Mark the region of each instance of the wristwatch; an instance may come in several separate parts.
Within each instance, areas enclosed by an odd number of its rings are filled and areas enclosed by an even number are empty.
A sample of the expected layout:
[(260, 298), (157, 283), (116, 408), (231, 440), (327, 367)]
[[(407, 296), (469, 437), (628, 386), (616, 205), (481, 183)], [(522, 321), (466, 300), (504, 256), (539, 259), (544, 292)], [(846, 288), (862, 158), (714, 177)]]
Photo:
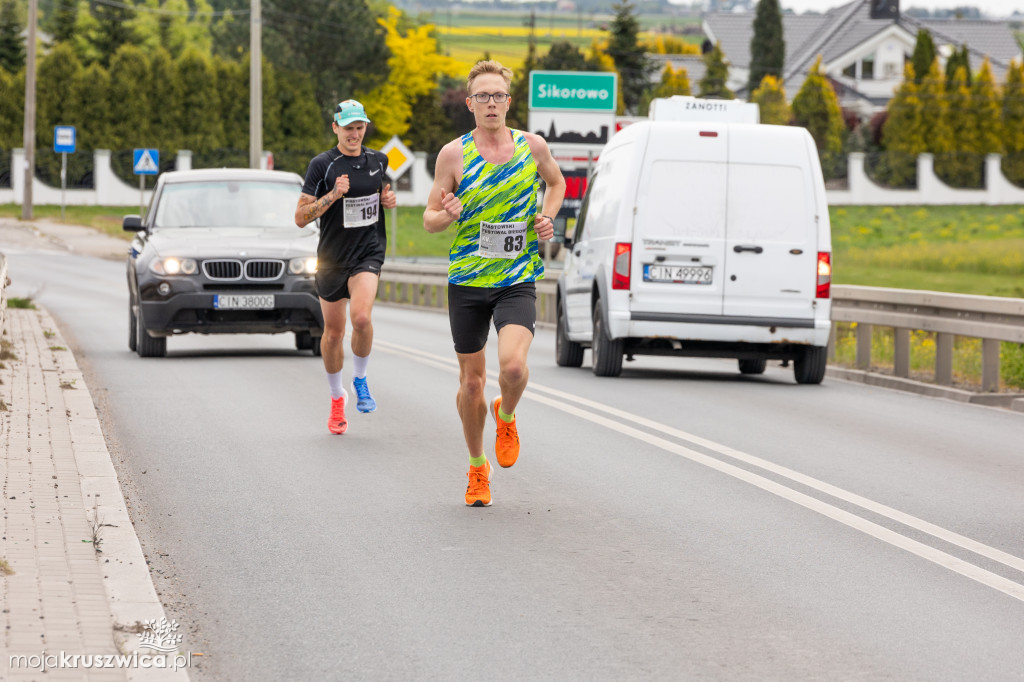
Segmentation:
[(554, 223), (554, 219), (549, 216), (545, 215), (542, 214), (541, 218), (546, 218), (553, 223)]

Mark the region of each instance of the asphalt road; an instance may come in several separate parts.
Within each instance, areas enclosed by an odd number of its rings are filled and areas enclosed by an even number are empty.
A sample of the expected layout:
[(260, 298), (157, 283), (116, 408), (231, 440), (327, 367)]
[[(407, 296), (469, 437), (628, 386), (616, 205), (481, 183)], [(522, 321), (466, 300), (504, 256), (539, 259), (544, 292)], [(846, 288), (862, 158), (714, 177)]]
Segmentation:
[(539, 330), (531, 354), (531, 386), (518, 411), (523, 453), (517, 466), (493, 475), (494, 507), (464, 507), (466, 456), (454, 404), (457, 370), (444, 314), (377, 307), (370, 382), (381, 409), (373, 415), (350, 414), (350, 433), (332, 437), (325, 428), (329, 394), (319, 358), (294, 350), (291, 336), (173, 337), (167, 359), (140, 359), (127, 349), (127, 299), (123, 263), (0, 243), (10, 262), (13, 295), (31, 295), (55, 315), (86, 374), (159, 591), (171, 616), (188, 629), (182, 648), (204, 653), (194, 680), (490, 679), (1007, 680), (1024, 678), (1024, 415), (828, 379), (820, 386), (800, 386), (777, 363), (760, 377), (739, 376), (734, 361), (638, 358), (616, 379), (597, 378), (588, 370), (555, 367), (553, 332)]

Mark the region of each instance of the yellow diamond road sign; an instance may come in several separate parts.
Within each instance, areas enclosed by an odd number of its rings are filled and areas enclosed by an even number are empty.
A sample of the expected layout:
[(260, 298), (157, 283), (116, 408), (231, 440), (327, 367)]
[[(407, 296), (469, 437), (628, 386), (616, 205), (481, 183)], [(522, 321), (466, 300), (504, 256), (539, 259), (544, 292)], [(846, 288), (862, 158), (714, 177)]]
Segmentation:
[(414, 163), (414, 154), (401, 141), (398, 136), (394, 136), (380, 149), (388, 158), (388, 167), (386, 172), (392, 180), (396, 180), (404, 174)]

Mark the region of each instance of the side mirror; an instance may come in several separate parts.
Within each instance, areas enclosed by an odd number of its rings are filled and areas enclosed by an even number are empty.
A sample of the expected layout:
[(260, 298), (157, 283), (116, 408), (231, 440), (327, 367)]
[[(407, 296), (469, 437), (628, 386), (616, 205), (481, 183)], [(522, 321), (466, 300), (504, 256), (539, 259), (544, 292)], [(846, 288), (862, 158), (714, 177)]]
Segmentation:
[(124, 216), (122, 226), (124, 231), (135, 232), (141, 231), (144, 229), (140, 215), (133, 214)]

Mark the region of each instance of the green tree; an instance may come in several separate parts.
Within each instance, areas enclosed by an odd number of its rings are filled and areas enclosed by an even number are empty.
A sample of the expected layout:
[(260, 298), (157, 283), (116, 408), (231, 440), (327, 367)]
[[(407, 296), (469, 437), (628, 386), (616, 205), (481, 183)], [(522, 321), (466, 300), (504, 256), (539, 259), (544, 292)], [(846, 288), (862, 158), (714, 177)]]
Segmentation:
[(753, 27), (754, 31), (750, 45), (750, 73), (746, 89), (748, 97), (759, 87), (763, 78), (768, 74), (781, 81), (784, 66), (785, 48), (781, 11), (778, 0), (758, 0)]
[(49, 11), (44, 14), (40, 22), (41, 27), (50, 37), (51, 46), (60, 42), (72, 42), (77, 18), (78, 6), (73, 0), (67, 0), (63, 2), (55, 2)]
[(129, 23), (129, 27), (132, 37), (132, 44), (142, 48), (148, 54), (163, 44), (163, 38), (161, 31), (161, 20), (164, 15), (161, 11), (160, 0), (136, 0), (137, 9)]
[(264, 25), (263, 46), (265, 54), (271, 55), (275, 67), (284, 71), (310, 73), (313, 79), (324, 125), (328, 126), (338, 101), (367, 93), (385, 82), (389, 74), (388, 62), (389, 52), (385, 42), (385, 29), (379, 25), (365, 0), (335, 0), (331, 2), (310, 4), (307, 0), (263, 0)]
[(168, 49), (175, 58), (181, 56), (186, 50), (195, 49), (205, 54), (212, 54), (212, 38), (210, 30), (211, 8), (206, 0), (193, 0), (196, 9), (192, 16), (189, 15), (189, 0), (165, 0), (162, 7), (166, 13), (160, 15), (159, 24), (162, 44)]
[(306, 161), (315, 152), (321, 151), (324, 146), (325, 135), (319, 109), (315, 97), (312, 79), (305, 73), (280, 74), (275, 92), (280, 111), (281, 150), (306, 152)]
[(110, 140), (110, 118), (117, 113), (108, 99), (111, 86), (111, 81), (108, 71), (96, 61), (80, 72), (76, 79), (73, 96), (77, 126), (77, 146), (79, 150), (113, 149)]
[(650, 104), (655, 98), (666, 98), (676, 95), (691, 96), (691, 87), (687, 71), (684, 67), (674, 70), (670, 62), (666, 62), (659, 83), (654, 89), (647, 92), (643, 96), (638, 114), (642, 116), (648, 115)]
[(903, 81), (890, 101), (887, 110), (888, 114), (883, 129), (883, 140), (887, 153), (887, 171), (881, 179), (896, 187), (904, 187), (913, 186), (916, 176), (916, 167), (917, 157), (927, 149), (922, 123), (922, 108), (912, 66), (907, 63)]
[(946, 67), (946, 86), (948, 91), (958, 86), (955, 84), (957, 71), (962, 68), (964, 71), (963, 79), (969, 87), (971, 84), (972, 76), (968, 49), (966, 43), (959, 49), (954, 51), (947, 60)]
[(100, 53), (97, 47), (98, 34), (100, 29), (99, 23), (92, 13), (90, 7), (90, 0), (78, 0), (75, 16), (75, 22), (71, 40), (80, 59), (85, 66), (100, 59)]
[(844, 127), (842, 114), (835, 91), (822, 72), (820, 55), (812, 67), (799, 91), (793, 100), (792, 109), (796, 124), (807, 128), (814, 139), (820, 154), (837, 154), (842, 152)]
[(0, 66), (0, 149), (9, 150), (16, 147), (20, 147), (23, 143), (24, 109), (24, 69), (15, 74), (10, 73)]
[(25, 65), (25, 45), (21, 35), (24, 25), (19, 15), (18, 6), (14, 0), (0, 0), (0, 67), (11, 73), (15, 73)]
[(619, 79), (626, 112), (636, 112), (644, 92), (649, 89), (653, 66), (647, 57), (638, 39), (640, 28), (639, 22), (635, 15), (635, 6), (628, 0), (623, 1), (613, 5), (615, 16), (609, 27), (609, 40), (607, 51), (611, 57), (619, 74)]
[(78, 125), (81, 121), (81, 114), (75, 105), (75, 84), (82, 69), (80, 61), (72, 48), (66, 44), (58, 44), (52, 51), (42, 57), (39, 62), (36, 87), (37, 114), (36, 119), (36, 150), (44, 150), (52, 147), (53, 126), (58, 125)]
[(245, 20), (236, 18), (231, 9), (226, 9), (222, 15), (214, 21), (210, 29), (213, 52), (215, 56), (233, 59), (241, 59), (247, 51), (249, 46), (249, 24)]
[(945, 180), (954, 186), (968, 188), (981, 186), (981, 166), (975, 157), (980, 147), (976, 122), (976, 117), (972, 112), (972, 94), (967, 82), (966, 70), (959, 67), (953, 77), (954, 88), (947, 89), (954, 152), (946, 170)]
[[(527, 54), (522, 67), (514, 76), (511, 84), (510, 93), (512, 97), (507, 118), (508, 125), (513, 128), (527, 131), (528, 125), (529, 85), (530, 72), (539, 68), (536, 52), (536, 43), (534, 35), (531, 30), (528, 42)], [(438, 94), (438, 98), (443, 98), (444, 87), (440, 87)], [(419, 149), (434, 149), (431, 147), (419, 147)]]
[(119, 150), (141, 147), (153, 147), (156, 141), (151, 133), (151, 119), (152, 105), (149, 100), (147, 82), (150, 72), (150, 65), (146, 55), (141, 48), (127, 44), (121, 46), (111, 59), (109, 71), (111, 83), (109, 94), (110, 102), (117, 102), (116, 113), (110, 119), (110, 144), (112, 149)]
[(135, 14), (131, 0), (125, 0), (125, 2), (106, 4), (95, 3), (92, 7), (92, 12), (96, 22), (96, 30), (91, 39), (99, 60), (103, 66), (108, 67), (116, 51), (124, 44), (131, 44), (133, 40), (133, 32), (131, 26), (131, 22)]
[(577, 46), (568, 41), (560, 41), (552, 44), (547, 53), (540, 58), (538, 67), (542, 70), (563, 71), (586, 71), (591, 70), (586, 57)]
[(948, 166), (953, 159), (951, 155), (953, 151), (953, 135), (949, 120), (949, 110), (945, 85), (945, 80), (936, 57), (919, 83), (918, 95), (921, 105), (921, 116), (920, 123), (926, 151), (934, 155), (934, 170), (941, 179), (947, 180)]
[(927, 29), (922, 28), (918, 30), (914, 49), (911, 62), (915, 73), (916, 83), (920, 85), (936, 57), (936, 50), (934, 42), (930, 33)]
[(728, 66), (725, 60), (720, 44), (716, 43), (716, 45), (704, 55), (705, 73), (700, 82), (698, 97), (704, 98), (727, 99), (735, 99), (735, 94), (727, 87), (728, 73)]
[(786, 99), (785, 91), (779, 79), (771, 75), (766, 75), (761, 81), (760, 87), (754, 90), (751, 100), (759, 105), (761, 124), (788, 125), (792, 117), (792, 111)]
[(213, 151), (224, 147), (224, 129), (220, 118), (219, 97), (216, 88), (216, 74), (210, 58), (198, 50), (189, 49), (176, 62), (178, 77), (181, 85), (182, 137), (180, 141), (184, 148), (199, 153)]
[[(278, 95), (282, 77), (279, 71), (264, 57), (262, 64), (262, 124), (264, 149), (282, 148), (283, 140), (281, 102)], [(248, 105), (248, 87), (245, 87), (246, 102), (243, 128), (248, 136), (250, 112)], [(243, 83), (248, 84), (248, 72), (246, 68)], [(248, 139), (241, 148), (249, 149)]]
[(1004, 149), (1003, 142), (1002, 107), (989, 60), (986, 57), (971, 87), (971, 112), (977, 136), (977, 154), (1001, 154)]
[[(219, 116), (224, 128), (224, 143), (227, 148), (238, 150), (248, 150), (250, 133), (249, 124), (249, 74), (248, 61), (244, 64), (240, 61), (213, 57), (211, 61), (216, 74), (217, 92), (219, 99)], [(264, 101), (273, 100), (276, 82), (263, 80)], [(267, 139), (271, 130), (277, 131), (276, 126), (264, 126), (264, 147), (271, 148), (272, 140)], [(275, 121), (279, 108), (275, 106), (270, 113), (264, 105), (264, 124), (269, 113)], [(267, 64), (264, 60), (264, 74), (267, 70)]]
[(153, 145), (161, 150), (174, 151), (184, 147), (181, 139), (184, 115), (182, 107), (182, 94), (183, 88), (178, 71), (169, 51), (163, 47), (159, 47), (150, 55), (150, 77), (147, 82), (148, 88), (147, 98), (151, 105), (151, 123), (154, 141)]
[(1003, 161), (1003, 170), (1008, 179), (1019, 185), (1024, 183), (1024, 70), (1019, 62), (1011, 60), (1003, 90), (1003, 123), (1005, 152), (1006, 156)]

